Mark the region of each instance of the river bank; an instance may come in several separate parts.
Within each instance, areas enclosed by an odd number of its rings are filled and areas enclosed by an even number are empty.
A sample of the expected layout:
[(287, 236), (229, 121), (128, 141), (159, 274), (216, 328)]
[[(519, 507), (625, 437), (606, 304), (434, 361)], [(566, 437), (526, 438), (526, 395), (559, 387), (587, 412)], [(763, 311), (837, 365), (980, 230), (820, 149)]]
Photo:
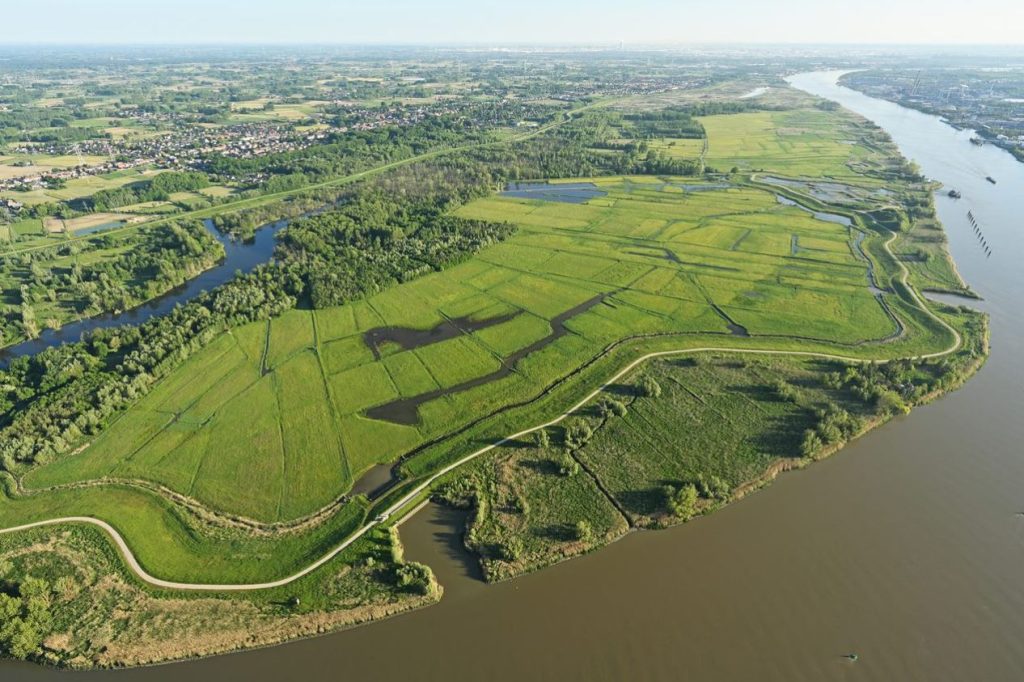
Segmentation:
[[(656, 534), (634, 534), (600, 553), (484, 591), (440, 574), (449, 596), (434, 608), (345, 635), (167, 669), (137, 671), (148, 678), (185, 674), (211, 679), (243, 670), (254, 679), (273, 679), (289, 673), (298, 659), (312, 666), (343, 664), (348, 672), (372, 677), (417, 674), (422, 680), (451, 677), (456, 661), (494, 679), (557, 678), (619, 679), (626, 674), (669, 680), (683, 668), (701, 676), (776, 679), (844, 679), (849, 670), (840, 653), (857, 650), (864, 675), (888, 679), (962, 679), (964, 674), (998, 680), (1020, 663), (1020, 648), (998, 632), (1013, 632), (1019, 623), (1013, 595), (1021, 558), (1012, 515), (1022, 471), (1012, 454), (1019, 435), (1012, 409), (1019, 343), (999, 335), (1018, 321), (1010, 298), (993, 292), (1019, 284), (985, 277), (969, 263), (965, 273), (993, 305), (1000, 351), (992, 357), (998, 363), (958, 393), (849, 445), (847, 454), (783, 478), (764, 491), (697, 522)], [(417, 530), (431, 543), (437, 527), (416, 517), (407, 525), (411, 555)], [(19, 667), (14, 679), (34, 679), (48, 672)], [(595, 600), (594, 585), (615, 586)], [(401, 659), (387, 654), (397, 646), (407, 653)], [(955, 251), (958, 243), (949, 221)]]

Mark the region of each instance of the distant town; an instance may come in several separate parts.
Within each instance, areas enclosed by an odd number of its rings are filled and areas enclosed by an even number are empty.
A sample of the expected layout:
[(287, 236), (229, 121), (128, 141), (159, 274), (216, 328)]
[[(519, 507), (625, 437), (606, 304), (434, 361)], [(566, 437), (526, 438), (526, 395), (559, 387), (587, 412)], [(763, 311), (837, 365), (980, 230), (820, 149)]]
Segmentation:
[(876, 70), (859, 71), (844, 76), (842, 83), (872, 96), (884, 98), (915, 109), (940, 116), (956, 128), (976, 130), (975, 144), (991, 143), (1006, 149), (1024, 162), (1024, 69), (965, 69), (931, 68), (932, 69)]

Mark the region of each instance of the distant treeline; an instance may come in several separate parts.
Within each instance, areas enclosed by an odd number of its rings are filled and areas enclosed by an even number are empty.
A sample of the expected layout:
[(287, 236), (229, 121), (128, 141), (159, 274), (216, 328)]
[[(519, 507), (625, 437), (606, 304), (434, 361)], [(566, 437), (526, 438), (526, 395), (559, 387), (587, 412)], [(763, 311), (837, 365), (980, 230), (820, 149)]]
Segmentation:
[(325, 143), (302, 149), (249, 158), (217, 156), (208, 159), (205, 168), (207, 172), (221, 180), (237, 180), (257, 178), (261, 190), (268, 193), (293, 189), (318, 181), (345, 175), (425, 153), (435, 149), (480, 141), (484, 133), (472, 130), (461, 118), (437, 116), (427, 119), (413, 126), (389, 126), (367, 131), (349, 131), (335, 134)]

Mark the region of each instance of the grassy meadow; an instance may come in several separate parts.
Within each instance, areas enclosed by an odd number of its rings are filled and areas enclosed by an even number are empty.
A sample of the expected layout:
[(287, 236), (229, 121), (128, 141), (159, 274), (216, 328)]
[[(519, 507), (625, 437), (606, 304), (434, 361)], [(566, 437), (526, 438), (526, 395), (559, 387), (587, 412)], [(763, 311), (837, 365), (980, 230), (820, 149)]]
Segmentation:
[(850, 167), (851, 162), (868, 159), (874, 152), (857, 143), (859, 124), (847, 116), (812, 108), (802, 108), (796, 110), (744, 113), (734, 115), (705, 117), (700, 119), (706, 130), (709, 143), (706, 163), (722, 171), (735, 167), (744, 170), (770, 170), (790, 176), (848, 178), (865, 180)]
[[(553, 417), (642, 352), (704, 346), (819, 351), (871, 359), (899, 357), (947, 348), (953, 340), (898, 282), (899, 264), (881, 245), (892, 234), (850, 209), (828, 207), (852, 220), (849, 226), (779, 201), (777, 191), (740, 174), (728, 181), (646, 176), (591, 178), (600, 195), (581, 203), (491, 195), (457, 208), (460, 217), (513, 222), (518, 233), (458, 265), (399, 285), (363, 300), (324, 310), (295, 309), (273, 320), (240, 327), (219, 336), (74, 454), (36, 467), (21, 478), (25, 494), (0, 499), (0, 526), (71, 513), (90, 513), (118, 525), (146, 567), (166, 578), (237, 581), (280, 574), (346, 534), (368, 512), (362, 496), (346, 501), (311, 533), (291, 535), (287, 544), (241, 542), (233, 554), (214, 537), (182, 530), (177, 504), (152, 490), (159, 485), (216, 514), (267, 524), (301, 519), (339, 500), (371, 466), (400, 462), (407, 480), (368, 511), (375, 514), (417, 479), (498, 437)], [(844, 140), (856, 132), (849, 118), (815, 109), (706, 117), (710, 165), (768, 169), (787, 178), (826, 174), (877, 188), (878, 182), (852, 170), (878, 161), (876, 152)], [(605, 472), (610, 498), (582, 480), (561, 483), (543, 477), (550, 466), (524, 451), (507, 455), (503, 481), (520, 487), (530, 509), (550, 509), (549, 535), (567, 556), (600, 544), (646, 513), (636, 491), (655, 485), (657, 476), (686, 474), (688, 464), (668, 462), (671, 429), (629, 456), (629, 470)], [(734, 388), (744, 373), (686, 371), (685, 385), (714, 409), (686, 413), (687, 390), (668, 387), (677, 370), (665, 365), (663, 383), (678, 417), (692, 426), (683, 445), (706, 459), (730, 450), (721, 475), (733, 486), (791, 448), (790, 440), (758, 442), (753, 415), (784, 422), (793, 410)], [(501, 322), (415, 345), (386, 342), (372, 348), (365, 335), (381, 328), (423, 332), (462, 319)], [(565, 530), (581, 512), (555, 509), (563, 492), (593, 523), (585, 535)], [(381, 415), (380, 411), (401, 400), (419, 400), (411, 423)], [(639, 407), (622, 421), (640, 432), (666, 418)], [(596, 471), (610, 465), (604, 451), (580, 455)], [(868, 286), (871, 265), (887, 293), (878, 298)], [(276, 558), (256, 565), (236, 560), (254, 552)], [(725, 415), (733, 429), (697, 429)], [(545, 541), (536, 539), (523, 550), (543, 554)], [(840, 140), (827, 135), (829, 119), (839, 124)]]
[[(508, 579), (605, 545), (631, 528), (661, 528), (713, 511), (763, 485), (780, 472), (799, 467), (829, 454), (892, 414), (862, 391), (864, 372), (837, 361), (783, 357), (754, 357), (720, 352), (653, 360), (617, 381), (577, 415), (539, 434), (506, 445), (451, 476), (438, 495), (445, 502), (473, 510), (464, 540), (466, 547), (476, 555), (488, 580)], [(904, 386), (904, 394), (923, 399), (947, 373), (940, 365), (924, 364), (887, 377), (883, 371), (872, 380)], [(679, 501), (679, 490), (691, 490), (689, 498)]]
[[(538, 393), (620, 339), (656, 334), (713, 334), (728, 338), (730, 324), (742, 326), (750, 336), (807, 339), (851, 347), (892, 336), (896, 326), (867, 288), (867, 265), (850, 250), (850, 229), (778, 202), (771, 192), (742, 187), (698, 191), (681, 180), (626, 177), (593, 180), (607, 194), (582, 205), (491, 196), (459, 208), (462, 217), (511, 220), (519, 226), (518, 235), (459, 266), (408, 283), (351, 305), (319, 311), (294, 310), (268, 323), (257, 323), (226, 333), (184, 365), (78, 454), (32, 471), (24, 479), (33, 488), (106, 478), (151, 480), (221, 510), (266, 521), (288, 520), (313, 512), (347, 491), (362, 472), (463, 426), (475, 418)], [(552, 335), (551, 319), (601, 294), (604, 301), (566, 321), (569, 333), (521, 359), (505, 377), (423, 403), (417, 425), (368, 418), (367, 409), (458, 385), (500, 370), (509, 356)], [(386, 343), (376, 360), (362, 334), (379, 327), (431, 328), (451, 318), (488, 319), (512, 314), (508, 322), (408, 350)]]

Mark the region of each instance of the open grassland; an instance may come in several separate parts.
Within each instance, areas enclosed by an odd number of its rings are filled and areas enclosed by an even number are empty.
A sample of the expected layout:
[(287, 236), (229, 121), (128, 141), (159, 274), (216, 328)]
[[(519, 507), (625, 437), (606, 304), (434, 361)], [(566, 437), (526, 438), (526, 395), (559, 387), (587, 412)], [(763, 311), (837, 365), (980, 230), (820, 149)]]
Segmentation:
[[(596, 435), (575, 453), (628, 517), (631, 525), (647, 526), (670, 519), (671, 514), (666, 505), (664, 486), (717, 477), (728, 492), (760, 477), (781, 459), (799, 459), (804, 433), (816, 425), (815, 411), (834, 403), (861, 422), (875, 415), (872, 406), (844, 387), (828, 388), (822, 380), (827, 373), (843, 371), (843, 363), (783, 358), (761, 359), (716, 356), (654, 361), (618, 388), (628, 402), (628, 412), (622, 417), (614, 415), (592, 424)], [(654, 380), (662, 389), (657, 397), (639, 395), (639, 390), (629, 391), (641, 378)], [(780, 385), (792, 386), (793, 398), (776, 388)]]
[(648, 147), (658, 152), (661, 152), (673, 158), (688, 159), (698, 159), (703, 154), (705, 141), (703, 139), (687, 138), (658, 138), (647, 141)]
[[(157, 483), (222, 511), (266, 521), (283, 521), (311, 513), (346, 493), (361, 473), (462, 427), (479, 417), (536, 395), (622, 339), (647, 335), (709, 334), (744, 343), (729, 328), (768, 342), (817, 343), (850, 351), (871, 350), (900, 330), (868, 288), (867, 262), (851, 248), (851, 229), (778, 202), (773, 193), (753, 188), (652, 178), (601, 178), (593, 181), (606, 194), (585, 204), (494, 197), (478, 200), (458, 210), (463, 217), (511, 220), (519, 226), (519, 234), (462, 265), (414, 281), (351, 305), (319, 311), (292, 311), (268, 323), (256, 323), (226, 334), (196, 355), (80, 453), (29, 472), (24, 484), (32, 489), (97, 479), (141, 479)], [(461, 318), (506, 321), (440, 341), (407, 348), (387, 341), (373, 353), (363, 335), (375, 328), (425, 330)], [(427, 394), (412, 423), (370, 417), (369, 410)], [(928, 343), (928, 329), (912, 327), (905, 342)], [(574, 310), (558, 338), (551, 321)], [(490, 375), (493, 379), (467, 389), (464, 383)], [(535, 350), (514, 362), (509, 358), (536, 344)]]
[(811, 108), (785, 111), (745, 113), (725, 116), (712, 116), (699, 119), (706, 129), (709, 142), (706, 163), (722, 171), (737, 167), (741, 170), (770, 170), (792, 176), (849, 178), (856, 175), (849, 165), (870, 157), (872, 150), (855, 143), (859, 136), (858, 128), (864, 124), (851, 117)]
[[(24, 474), (21, 491), (0, 499), (0, 527), (78, 513), (100, 517), (119, 528), (144, 566), (158, 576), (182, 580), (242, 582), (281, 576), (342, 538), (428, 475), (501, 436), (549, 420), (629, 363), (647, 352), (712, 347), (827, 353), (866, 359), (887, 359), (948, 350), (957, 341), (902, 284), (902, 267), (884, 246), (895, 235), (864, 212), (804, 199), (806, 208), (780, 203), (776, 190), (740, 175), (727, 182), (648, 176), (594, 178), (599, 195), (581, 204), (493, 195), (458, 208), (460, 217), (510, 221), (519, 227), (516, 235), (457, 266), (394, 287), (367, 299), (327, 310), (300, 310), (224, 333), (163, 380), (154, 391), (72, 454)], [(651, 462), (592, 480), (557, 481), (545, 477), (556, 455), (514, 451), (497, 464), (503, 486), (520, 481), (523, 501), (540, 516), (517, 526), (533, 538), (512, 553), (543, 564), (548, 537), (562, 557), (585, 551), (623, 532), (627, 523), (661, 522), (642, 499), (660, 476), (686, 477), (698, 469), (665, 459), (666, 441), (642, 449)], [(745, 422), (747, 412), (782, 421), (801, 416), (790, 407), (733, 389), (741, 373), (724, 370), (687, 379), (708, 404), (736, 419), (734, 431), (688, 432), (685, 447), (700, 449), (718, 437), (731, 446), (733, 461), (714, 473), (732, 489), (782, 455), (792, 440), (767, 450), (748, 440), (760, 425)], [(181, 527), (181, 506), (220, 519), (270, 530), (254, 544), (235, 547)], [(798, 121), (738, 115), (706, 119), (711, 144), (750, 150), (726, 135), (757, 138), (766, 124), (792, 128)], [(370, 506), (363, 497), (341, 498), (371, 466), (399, 462), (405, 480)], [(774, 169), (771, 148), (755, 163), (781, 175), (823, 172), (812, 164), (828, 162), (832, 172), (874, 162), (874, 152), (841, 143), (848, 156)], [(274, 535), (280, 524), (312, 515), (300, 533)], [(601, 453), (583, 450), (577, 462), (602, 468)], [(674, 410), (685, 408), (684, 393), (665, 388)], [(640, 430), (643, 405), (621, 420)], [(962, 330), (971, 316), (947, 312), (946, 319)], [(432, 337), (425, 332), (463, 324), (460, 333)], [(589, 529), (568, 528), (580, 514), (588, 517)], [(563, 509), (551, 498), (563, 496), (575, 506)], [(884, 293), (869, 288), (869, 270)], [(696, 464), (711, 467), (713, 450)], [(711, 418), (691, 415), (691, 426)], [(805, 112), (813, 122), (826, 112)]]

